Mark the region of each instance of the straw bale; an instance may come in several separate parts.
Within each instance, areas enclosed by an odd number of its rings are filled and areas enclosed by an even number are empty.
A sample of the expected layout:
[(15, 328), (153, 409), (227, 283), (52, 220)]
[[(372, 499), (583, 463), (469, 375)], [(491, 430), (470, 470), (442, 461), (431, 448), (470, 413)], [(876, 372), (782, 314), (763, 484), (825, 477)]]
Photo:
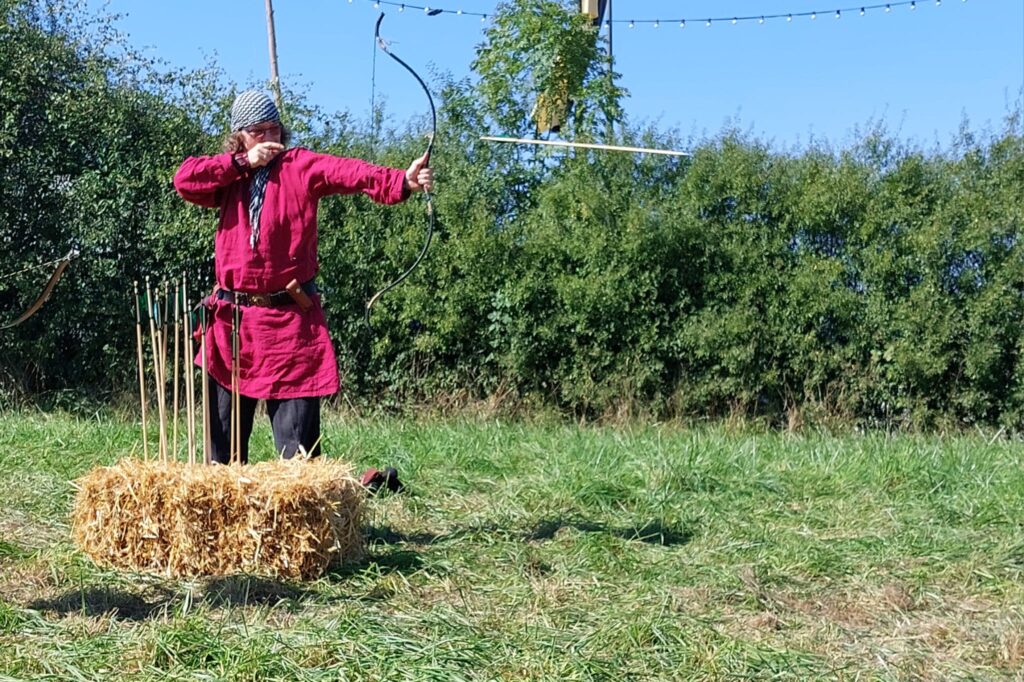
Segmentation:
[(246, 466), (200, 466), (176, 462), (143, 462), (125, 459), (113, 466), (95, 468), (76, 482), (78, 490), (71, 516), (72, 536), (78, 547), (99, 564), (127, 570), (158, 571), (172, 576), (193, 577), (247, 572), (269, 574), (287, 578), (316, 579), (332, 565), (361, 558), (365, 547), (361, 526), (364, 492), (348, 465), (320, 458), (312, 461), (275, 461)]

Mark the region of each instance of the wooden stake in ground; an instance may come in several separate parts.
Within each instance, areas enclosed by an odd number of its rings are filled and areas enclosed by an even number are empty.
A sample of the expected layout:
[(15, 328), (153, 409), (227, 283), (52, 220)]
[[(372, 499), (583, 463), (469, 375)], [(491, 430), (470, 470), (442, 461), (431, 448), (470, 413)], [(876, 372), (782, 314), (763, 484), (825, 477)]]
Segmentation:
[(240, 419), (240, 385), (239, 332), (240, 322), (239, 307), (236, 301), (232, 304), (232, 355), (231, 388), (230, 452), (229, 461), (233, 465), (236, 461), (241, 464)]
[(152, 288), (148, 276), (146, 282), (146, 298), (150, 329), (153, 359), (159, 423), (158, 459), (163, 462), (166, 443), (165, 428), (164, 402), (162, 398), (160, 362), (160, 343), (157, 330), (157, 319), (159, 315), (159, 305), (154, 302), (152, 294)]
[(180, 283), (174, 286), (174, 310), (173, 331), (174, 335), (173, 350), (173, 373), (172, 377), (173, 389), (172, 424), (173, 437), (172, 442), (171, 459), (176, 459), (178, 452), (178, 429), (179, 417), (178, 413), (179, 403), (179, 332), (180, 310)]
[(169, 458), (168, 423), (167, 393), (168, 375), (167, 367), (168, 353), (168, 316), (171, 310), (169, 288), (166, 279), (163, 283), (163, 293), (162, 297), (163, 305), (162, 311), (158, 303), (161, 355), (160, 367), (161, 375), (160, 395), (163, 403), (162, 420), (162, 461), (166, 462)]
[(142, 423), (142, 434), (144, 454), (144, 460), (149, 461), (148, 448), (147, 421), (145, 384), (144, 371), (144, 361), (140, 306), (138, 281), (134, 281), (133, 286), (135, 305), (138, 369), (140, 392), (141, 415)]
[(205, 466), (210, 464), (210, 439), (209, 416), (209, 386), (206, 343), (207, 313), (205, 302), (201, 302), (199, 311), (200, 339), (202, 393), (201, 399), (202, 407), (203, 445), (203, 458)]
[(183, 342), (184, 348), (183, 363), (185, 370), (186, 417), (188, 462), (195, 465), (195, 421), (194, 414), (195, 410), (194, 377), (195, 370), (193, 358), (193, 341), (192, 336), (193, 326), (187, 290), (187, 280), (184, 272), (182, 276)]

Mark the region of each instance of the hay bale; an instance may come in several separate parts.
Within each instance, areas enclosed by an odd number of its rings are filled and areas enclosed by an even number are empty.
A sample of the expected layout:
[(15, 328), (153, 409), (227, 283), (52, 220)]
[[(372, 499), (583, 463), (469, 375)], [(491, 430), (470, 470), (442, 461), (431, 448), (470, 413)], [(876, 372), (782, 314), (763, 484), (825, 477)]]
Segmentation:
[(72, 536), (79, 548), (97, 563), (121, 569), (161, 572), (172, 576), (193, 577), (248, 572), (268, 574), (287, 578), (316, 579), (331, 565), (361, 558), (365, 542), (360, 528), (364, 493), (349, 466), (321, 458), (313, 461), (275, 461), (246, 466), (198, 466), (177, 462), (146, 462), (123, 460), (114, 466), (96, 468), (76, 482), (78, 490), (71, 516)]

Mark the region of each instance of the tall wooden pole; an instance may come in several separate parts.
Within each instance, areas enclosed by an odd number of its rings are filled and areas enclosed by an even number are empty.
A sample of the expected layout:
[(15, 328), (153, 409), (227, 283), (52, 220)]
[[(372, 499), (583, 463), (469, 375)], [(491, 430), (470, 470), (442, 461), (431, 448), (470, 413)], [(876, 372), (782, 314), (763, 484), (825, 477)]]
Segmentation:
[[(608, 67), (607, 72), (609, 91), (610, 93), (614, 87), (613, 68), (614, 63), (613, 52), (613, 26), (614, 24), (612, 10), (612, 4), (613, 0), (608, 0), (606, 9), (608, 14)], [(609, 143), (614, 140), (614, 121), (610, 116), (607, 125), (607, 138)]]
[(274, 20), (274, 13), (272, 4), (272, 0), (265, 0), (266, 10), (268, 42), (268, 47), (270, 63), (271, 85), (277, 107), (279, 112), (283, 112), (281, 97), (281, 90), (278, 69), (276, 38)]

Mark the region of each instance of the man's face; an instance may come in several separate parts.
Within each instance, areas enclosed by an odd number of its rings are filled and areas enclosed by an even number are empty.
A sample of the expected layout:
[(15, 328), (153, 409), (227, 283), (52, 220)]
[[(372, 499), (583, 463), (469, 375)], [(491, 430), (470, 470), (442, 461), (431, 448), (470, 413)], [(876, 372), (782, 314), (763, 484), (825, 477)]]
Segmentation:
[(280, 124), (273, 122), (264, 122), (242, 129), (245, 150), (248, 151), (261, 142), (280, 142), (281, 134), (281, 129)]

